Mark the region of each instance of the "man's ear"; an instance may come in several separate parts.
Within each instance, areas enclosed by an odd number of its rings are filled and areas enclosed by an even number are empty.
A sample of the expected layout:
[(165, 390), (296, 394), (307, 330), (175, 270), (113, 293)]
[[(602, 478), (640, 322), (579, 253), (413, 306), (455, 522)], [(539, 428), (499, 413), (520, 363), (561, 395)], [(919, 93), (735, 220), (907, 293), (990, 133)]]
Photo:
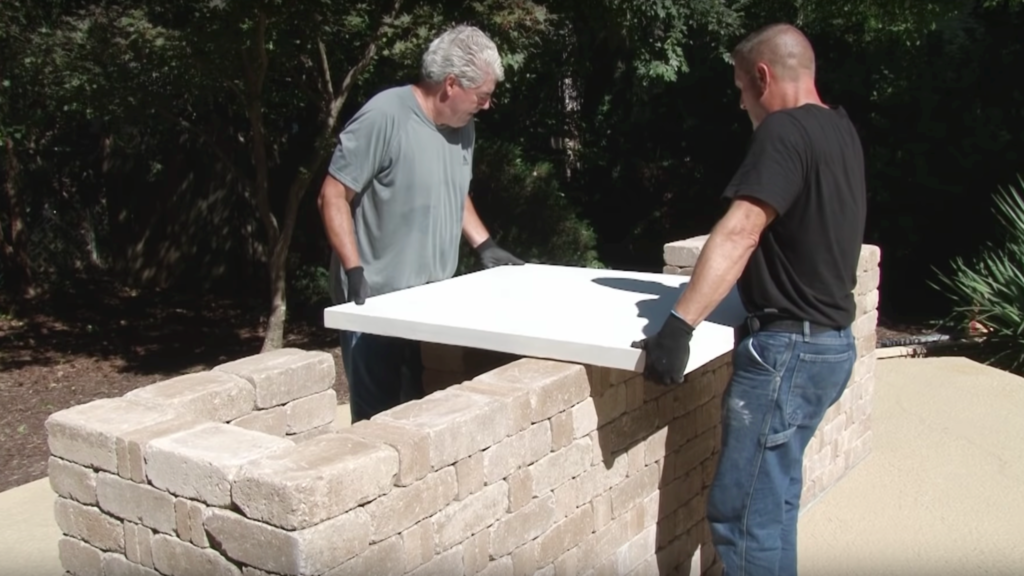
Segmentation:
[(770, 80), (770, 72), (768, 66), (763, 63), (759, 63), (755, 69), (755, 74), (758, 92), (758, 97), (762, 96), (767, 91)]

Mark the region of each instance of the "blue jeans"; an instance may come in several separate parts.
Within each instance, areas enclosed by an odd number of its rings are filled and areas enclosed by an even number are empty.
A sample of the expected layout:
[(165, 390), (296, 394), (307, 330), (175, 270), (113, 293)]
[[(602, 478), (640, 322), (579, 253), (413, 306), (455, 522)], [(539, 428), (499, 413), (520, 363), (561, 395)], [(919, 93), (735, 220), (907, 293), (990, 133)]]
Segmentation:
[(802, 470), (804, 452), (829, 407), (840, 399), (856, 361), (856, 345), (850, 329), (812, 333), (805, 322), (803, 334), (764, 330), (745, 337), (738, 342), (733, 353), (733, 375), (724, 393), (722, 411), (722, 446), (716, 473), (708, 492), (707, 515), (714, 546), (723, 563), (725, 576), (795, 575), (797, 571), (797, 525), (803, 481)]
[(424, 394), (422, 380), (423, 367), (419, 342), (405, 339), (356, 332), (340, 331), (341, 352), (350, 395), (350, 410), (353, 423), (367, 419), (407, 401), (422, 398)]

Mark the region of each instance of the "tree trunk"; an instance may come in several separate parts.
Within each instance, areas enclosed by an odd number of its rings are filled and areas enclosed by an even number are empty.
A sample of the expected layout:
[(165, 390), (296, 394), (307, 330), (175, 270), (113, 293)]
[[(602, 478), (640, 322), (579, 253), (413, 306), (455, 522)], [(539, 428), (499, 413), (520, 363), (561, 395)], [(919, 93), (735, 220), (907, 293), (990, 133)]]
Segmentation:
[(249, 111), (253, 137), (253, 160), (256, 165), (256, 181), (257, 203), (268, 234), (268, 270), (270, 281), (271, 310), (267, 322), (262, 353), (283, 347), (287, 307), (286, 291), (287, 281), (287, 259), (301, 201), (309, 186), (313, 175), (318, 173), (331, 154), (330, 142), (333, 137), (340, 111), (355, 82), (373, 60), (387, 20), (394, 17), (401, 5), (401, 0), (395, 0), (391, 13), (382, 22), (360, 60), (348, 71), (336, 93), (333, 85), (324, 45), (319, 42), (323, 78), (324, 94), (320, 131), (307, 161), (300, 167), (289, 188), (284, 217), (279, 223), (270, 211), (267, 165), (260, 94), (267, 65), (264, 40), (266, 20), (261, 16), (256, 32), (256, 53), (258, 61), (255, 67), (247, 60), (247, 73), (249, 88)]
[(5, 189), (9, 210), (9, 231), (7, 235), (0, 232), (0, 249), (3, 253), (5, 268), (11, 272), (15, 289), (23, 298), (33, 298), (37, 292), (33, 277), (30, 258), (28, 252), (28, 238), (25, 232), (25, 215), (18, 181), (20, 170), (20, 164), (17, 158), (13, 140), (8, 136), (4, 141), (7, 178), (5, 182)]

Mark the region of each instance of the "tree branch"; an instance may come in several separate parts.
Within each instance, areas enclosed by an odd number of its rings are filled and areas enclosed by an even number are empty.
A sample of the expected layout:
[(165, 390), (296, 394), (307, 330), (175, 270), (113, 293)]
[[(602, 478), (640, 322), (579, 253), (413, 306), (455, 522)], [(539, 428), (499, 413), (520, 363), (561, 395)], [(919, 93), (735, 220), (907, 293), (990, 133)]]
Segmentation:
[[(272, 251), (279, 239), (280, 229), (271, 209), (269, 198), (269, 171), (263, 117), (262, 95), (268, 66), (268, 59), (266, 49), (266, 36), (267, 18), (263, 12), (259, 11), (251, 50), (255, 51), (256, 61), (255, 66), (244, 47), (243, 50), (243, 61), (246, 79), (246, 108), (250, 124), (252, 161), (256, 176), (252, 190), (260, 217), (265, 227), (267, 246), (268, 251)], [(273, 254), (266, 253), (269, 259)]]
[(334, 90), (326, 48), (322, 40), (318, 36), (317, 41), (319, 52), (320, 60), (323, 76), (323, 93), (326, 101), (331, 102), (334, 97)]

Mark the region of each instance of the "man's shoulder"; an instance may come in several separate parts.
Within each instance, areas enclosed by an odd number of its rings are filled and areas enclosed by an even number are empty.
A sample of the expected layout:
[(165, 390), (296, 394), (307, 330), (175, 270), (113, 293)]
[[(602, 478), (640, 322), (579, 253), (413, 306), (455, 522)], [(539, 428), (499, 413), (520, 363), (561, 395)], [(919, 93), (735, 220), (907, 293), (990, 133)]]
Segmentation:
[(382, 121), (391, 121), (403, 119), (411, 115), (413, 111), (410, 105), (409, 98), (416, 99), (412, 96), (409, 85), (404, 85), (385, 89), (377, 93), (367, 100), (356, 116)]

